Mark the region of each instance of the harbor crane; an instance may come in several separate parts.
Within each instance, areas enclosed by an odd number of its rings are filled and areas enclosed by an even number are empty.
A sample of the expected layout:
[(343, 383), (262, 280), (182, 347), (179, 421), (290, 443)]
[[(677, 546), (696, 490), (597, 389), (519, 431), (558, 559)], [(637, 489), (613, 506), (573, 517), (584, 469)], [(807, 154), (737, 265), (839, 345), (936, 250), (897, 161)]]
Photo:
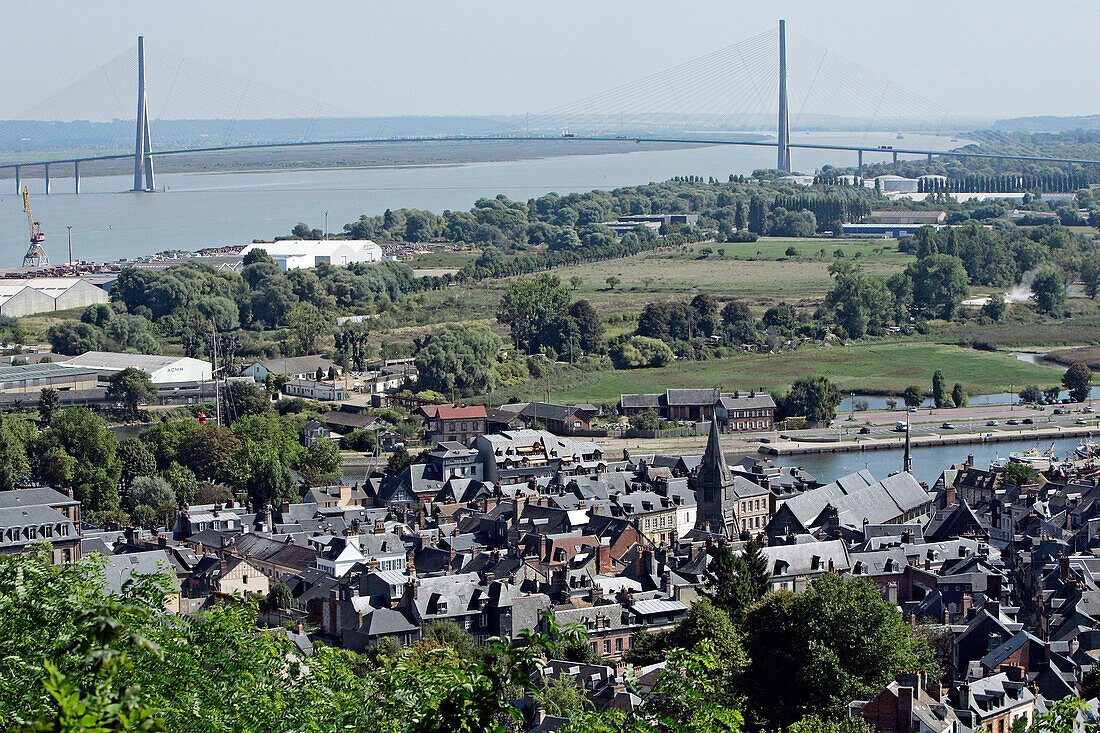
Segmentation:
[(23, 259), (23, 267), (32, 267), (49, 266), (49, 259), (43, 245), (45, 237), (41, 230), (40, 222), (34, 220), (30, 202), (28, 186), (24, 186), (22, 191), (23, 203), (23, 208), (28, 220), (30, 239), (29, 247)]

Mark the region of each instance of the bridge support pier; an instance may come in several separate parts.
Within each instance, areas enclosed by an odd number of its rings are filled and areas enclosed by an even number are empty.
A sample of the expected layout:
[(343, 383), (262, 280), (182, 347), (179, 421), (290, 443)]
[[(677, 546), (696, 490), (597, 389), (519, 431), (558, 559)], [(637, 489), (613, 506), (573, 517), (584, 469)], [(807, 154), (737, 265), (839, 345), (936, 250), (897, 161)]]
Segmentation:
[(79, 194), (80, 192), (80, 178), (79, 161), (74, 161), (74, 193)]
[(15, 166), (15, 185), (17, 194), (21, 193), (21, 173), (20, 166)]
[(927, 161), (930, 165), (933, 161), (933, 154), (928, 152), (927, 157)]
[(134, 166), (134, 180), (133, 191), (155, 191), (155, 184), (151, 149), (145, 81), (145, 71), (143, 37), (139, 35), (137, 48), (138, 54), (138, 88)]
[(785, 20), (779, 20), (779, 102), (777, 140), (778, 153), (777, 168), (788, 173), (791, 173), (791, 162), (789, 140), (790, 135), (788, 113), (787, 82), (785, 37)]
[(44, 163), (44, 178), (45, 194), (49, 195), (51, 191), (50, 172), (49, 163)]
[(893, 152), (895, 153), (892, 153), (892, 165), (894, 170), (896, 170), (898, 165), (898, 156), (897, 152)]
[(858, 157), (858, 174), (861, 180), (864, 176), (864, 169), (863, 154), (863, 150), (857, 151)]

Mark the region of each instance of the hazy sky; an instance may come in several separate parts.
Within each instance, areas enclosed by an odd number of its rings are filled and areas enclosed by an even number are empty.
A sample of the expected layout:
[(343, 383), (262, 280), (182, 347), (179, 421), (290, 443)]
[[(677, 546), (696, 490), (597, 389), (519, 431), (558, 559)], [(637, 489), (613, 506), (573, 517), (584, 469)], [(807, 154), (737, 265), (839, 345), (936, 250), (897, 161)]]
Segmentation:
[(500, 114), (544, 111), (724, 47), (773, 27), (784, 16), (792, 33), (800, 33), (959, 114), (994, 117), (1040, 114), (1073, 115), (1100, 113), (1096, 76), (1100, 63), (1100, 45), (1094, 41), (1100, 18), (1098, 0), (1055, 0), (1049, 3), (977, 0), (747, 2), (743, 0), (488, 2), (445, 0), (366, 1), (310, 0), (190, 0), (171, 2), (104, 0), (4, 0), (1, 35), (6, 71), (0, 78), (0, 117), (15, 116), (131, 46), (139, 33), (151, 44), (259, 81), (368, 115), (425, 114)]

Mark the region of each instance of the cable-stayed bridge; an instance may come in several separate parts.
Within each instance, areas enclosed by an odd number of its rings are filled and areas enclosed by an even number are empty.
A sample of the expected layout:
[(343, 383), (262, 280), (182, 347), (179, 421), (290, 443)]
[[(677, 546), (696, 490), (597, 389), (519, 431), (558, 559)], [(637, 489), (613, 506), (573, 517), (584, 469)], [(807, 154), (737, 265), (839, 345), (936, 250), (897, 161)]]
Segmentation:
[[(776, 168), (792, 171), (792, 150), (811, 149), (852, 153), (862, 174), (865, 153), (898, 161), (899, 156), (1005, 159), (1063, 164), (1100, 165), (1100, 161), (1005, 153), (951, 152), (882, 144), (871, 140), (872, 132), (916, 129), (937, 133), (961, 129), (966, 124), (948, 110), (799, 35), (790, 44), (783, 20), (778, 27), (666, 70), (540, 113), (481, 122), (486, 129), (466, 133), (388, 137), (382, 124), (370, 131), (362, 113), (300, 97), (146, 45), (143, 40), (15, 119), (0, 124), (0, 147), (13, 151), (9, 160), (0, 160), (0, 170), (13, 171), (18, 192), (24, 173), (42, 171), (46, 193), (50, 192), (52, 176), (70, 177), (79, 194), (81, 164), (133, 160), (133, 191), (156, 191), (155, 160), (176, 156), (254, 151), (435, 143), (533, 142), (572, 145), (583, 141), (629, 145), (649, 144), (762, 146), (776, 148)], [(801, 142), (791, 138), (791, 129), (828, 127), (864, 133), (864, 143)], [(133, 106), (135, 78), (137, 105)]]

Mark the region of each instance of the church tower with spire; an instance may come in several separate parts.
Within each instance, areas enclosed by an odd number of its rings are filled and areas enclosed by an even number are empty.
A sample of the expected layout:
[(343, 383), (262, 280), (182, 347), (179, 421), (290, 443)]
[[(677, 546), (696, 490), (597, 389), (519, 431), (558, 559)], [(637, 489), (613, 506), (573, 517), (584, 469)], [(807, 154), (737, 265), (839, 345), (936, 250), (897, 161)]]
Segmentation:
[(735, 539), (739, 534), (739, 530), (735, 508), (734, 479), (721, 448), (719, 431), (716, 419), (712, 419), (711, 428), (705, 453), (693, 483), (696, 494), (697, 508), (696, 529)]

